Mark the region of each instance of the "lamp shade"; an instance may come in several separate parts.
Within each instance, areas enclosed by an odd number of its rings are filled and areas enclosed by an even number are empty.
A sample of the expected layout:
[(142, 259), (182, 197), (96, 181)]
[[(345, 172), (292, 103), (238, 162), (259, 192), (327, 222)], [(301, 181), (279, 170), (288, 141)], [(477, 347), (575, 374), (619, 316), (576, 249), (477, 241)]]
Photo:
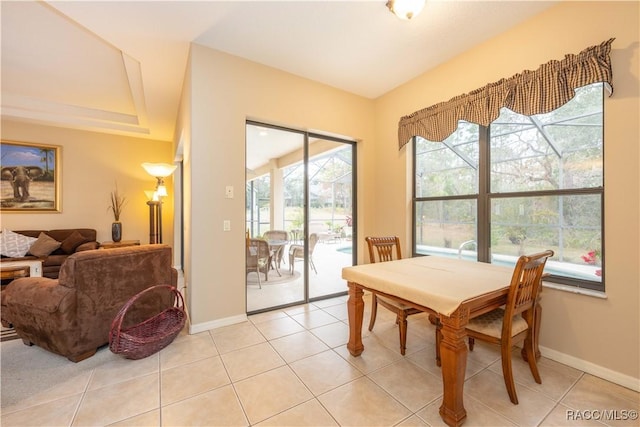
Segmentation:
[(161, 184), (159, 185), (158, 186), (156, 192), (157, 197), (167, 197), (168, 195), (167, 189), (165, 185)]
[(165, 163), (143, 163), (142, 166), (148, 174), (154, 177), (166, 177), (170, 175), (174, 172), (177, 167), (176, 165), (172, 165)]
[(144, 192), (146, 196), (149, 201), (157, 201), (159, 200), (157, 192), (154, 190), (144, 190)]
[(390, 11), (394, 13), (398, 18), (405, 20), (409, 20), (418, 15), (423, 9), (425, 4), (425, 0), (389, 0), (386, 4)]

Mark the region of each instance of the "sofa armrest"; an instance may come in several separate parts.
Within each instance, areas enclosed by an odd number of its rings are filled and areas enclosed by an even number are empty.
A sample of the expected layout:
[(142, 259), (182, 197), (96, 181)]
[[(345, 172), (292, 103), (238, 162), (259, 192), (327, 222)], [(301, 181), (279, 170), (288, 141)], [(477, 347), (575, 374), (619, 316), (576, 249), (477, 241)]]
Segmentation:
[(80, 245), (75, 249), (74, 253), (89, 250), (93, 250), (98, 249), (99, 245), (97, 241), (93, 241), (91, 242), (87, 242)]
[(60, 306), (67, 295), (75, 290), (59, 285), (58, 279), (52, 279), (44, 277), (27, 277), (16, 279), (11, 282), (2, 293), (1, 297), (3, 309), (7, 309), (9, 315), (7, 320), (14, 321), (13, 316), (17, 314), (23, 314), (25, 310), (34, 309), (42, 312), (51, 313), (55, 312), (61, 308)]

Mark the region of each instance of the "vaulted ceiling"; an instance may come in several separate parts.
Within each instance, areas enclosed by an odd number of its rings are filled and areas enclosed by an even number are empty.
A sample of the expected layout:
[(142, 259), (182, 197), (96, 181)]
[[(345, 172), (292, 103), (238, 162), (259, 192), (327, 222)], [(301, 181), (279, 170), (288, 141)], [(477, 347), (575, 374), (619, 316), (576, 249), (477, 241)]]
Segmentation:
[(197, 43), (373, 99), (466, 50), (501, 33), (553, 5), (555, 1), (480, 1), (428, 0), (422, 14), (409, 21), (401, 21), (388, 11), (385, 0), (367, 1), (132, 1), (3, 1), (1, 5), (1, 24), (2, 116), (16, 120), (169, 141), (173, 139), (176, 119), (190, 43)]

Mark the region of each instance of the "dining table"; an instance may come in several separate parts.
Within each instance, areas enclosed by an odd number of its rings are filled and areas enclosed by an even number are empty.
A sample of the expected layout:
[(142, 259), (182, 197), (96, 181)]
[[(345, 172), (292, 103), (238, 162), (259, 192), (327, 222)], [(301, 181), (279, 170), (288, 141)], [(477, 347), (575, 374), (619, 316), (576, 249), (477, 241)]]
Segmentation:
[(278, 239), (267, 239), (267, 244), (268, 244), (271, 256), (270, 257), (271, 265), (276, 271), (280, 276), (281, 274), (279, 270), (280, 266), (280, 263), (283, 258), (282, 254), (285, 247), (289, 242), (288, 240)]
[(363, 295), (365, 290), (387, 298), (391, 298), (430, 314), (438, 319), (442, 335), (440, 358), (443, 382), (443, 400), (438, 412), (448, 426), (461, 426), (467, 416), (463, 401), (463, 393), (468, 349), (466, 343), (465, 327), (470, 319), (490, 311), (505, 304), (513, 271), (512, 267), (439, 256), (420, 256), (391, 261), (346, 267), (342, 269), (342, 277), (348, 283), (348, 302), (349, 339), (347, 347), (352, 356), (357, 357), (363, 353), (362, 330), (364, 307)]

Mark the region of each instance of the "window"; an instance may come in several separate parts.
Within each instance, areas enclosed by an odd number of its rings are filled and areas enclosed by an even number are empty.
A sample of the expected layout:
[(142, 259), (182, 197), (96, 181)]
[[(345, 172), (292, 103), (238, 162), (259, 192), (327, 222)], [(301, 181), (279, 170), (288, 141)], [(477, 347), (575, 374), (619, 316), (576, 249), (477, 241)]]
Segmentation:
[(518, 255), (553, 249), (556, 255), (547, 263), (547, 271), (553, 275), (548, 280), (603, 291), (602, 241), (604, 185), (603, 180), (603, 83), (597, 83), (577, 89), (573, 99), (554, 111), (533, 116), (523, 116), (503, 107), (498, 118), (487, 127), (461, 121), (456, 131), (442, 142), (432, 142), (420, 137), (414, 137), (414, 254), (419, 255), (442, 255), (514, 266)]

